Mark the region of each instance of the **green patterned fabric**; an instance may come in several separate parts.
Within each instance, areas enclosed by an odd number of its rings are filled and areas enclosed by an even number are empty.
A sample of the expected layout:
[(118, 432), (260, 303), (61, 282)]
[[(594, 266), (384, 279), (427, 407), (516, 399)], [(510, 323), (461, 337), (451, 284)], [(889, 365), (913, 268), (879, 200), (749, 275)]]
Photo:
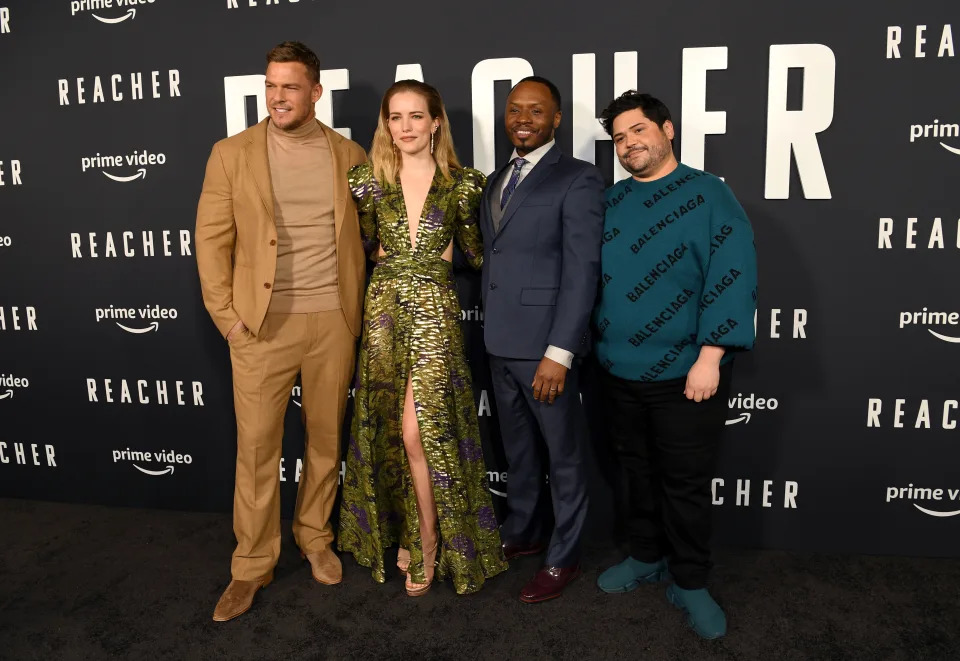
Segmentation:
[(399, 184), (383, 186), (375, 179), (369, 162), (349, 170), (349, 185), (359, 207), (361, 232), (368, 255), (382, 245), (387, 257), (379, 257), (366, 293), (354, 412), (346, 461), (338, 545), (341, 550), (351, 552), (359, 564), (371, 568), (375, 581), (385, 582), (384, 549), (397, 544), (410, 550), (409, 572), (413, 582), (426, 583), (417, 505), (401, 433), (403, 398), (410, 373), (421, 441), (431, 476), (439, 521), (438, 580), (450, 576), (459, 594), (477, 591), (486, 579), (507, 569), (487, 481), (469, 366), (465, 358), (459, 302), (451, 263), (440, 257), (453, 238), (474, 269), (482, 265), (482, 242), (477, 217), (485, 176), (469, 168), (451, 170), (452, 182), (445, 179), (438, 168), (424, 204), (414, 249), (411, 245), (405, 204)]

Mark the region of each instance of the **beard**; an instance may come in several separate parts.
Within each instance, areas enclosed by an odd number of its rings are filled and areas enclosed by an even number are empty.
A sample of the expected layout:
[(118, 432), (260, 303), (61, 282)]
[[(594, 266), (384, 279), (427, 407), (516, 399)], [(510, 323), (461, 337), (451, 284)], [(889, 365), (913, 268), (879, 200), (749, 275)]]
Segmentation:
[(280, 117), (278, 121), (271, 116), (271, 119), (277, 127), (284, 131), (292, 131), (298, 129), (312, 119), (309, 109), (298, 112), (294, 110)]
[[(664, 141), (648, 147), (635, 148), (629, 151), (619, 160), (624, 169), (632, 175), (641, 177), (655, 172), (673, 150), (670, 141)], [(639, 154), (639, 157), (630, 158), (631, 156)]]
[(554, 136), (546, 130), (542, 129), (531, 129), (535, 131), (530, 136), (523, 138), (518, 138), (511, 129), (509, 133), (509, 138), (512, 145), (519, 150), (524, 150), (526, 154), (533, 151), (547, 143)]

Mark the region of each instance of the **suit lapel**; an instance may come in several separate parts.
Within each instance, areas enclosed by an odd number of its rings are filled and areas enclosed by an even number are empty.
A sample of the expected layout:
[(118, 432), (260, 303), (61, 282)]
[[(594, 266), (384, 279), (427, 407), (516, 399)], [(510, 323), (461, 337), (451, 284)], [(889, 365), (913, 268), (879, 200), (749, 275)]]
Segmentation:
[(526, 177), (519, 184), (508, 202), (499, 226), (498, 235), (503, 232), (505, 227), (513, 216), (520, 205), (529, 193), (533, 190), (549, 175), (560, 156), (560, 150), (555, 144), (543, 157)]
[(345, 216), (346, 200), (345, 193), (348, 189), (347, 179), (348, 161), (349, 155), (345, 152), (342, 137), (332, 129), (321, 122), (321, 126), (327, 139), (331, 155), (333, 172), (333, 183), (332, 192), (334, 196), (335, 231), (336, 239), (339, 239)]
[(509, 161), (489, 176), (483, 203), (485, 207), (486, 217), (489, 223), (489, 228), (481, 228), (488, 231), (493, 235), (494, 221), (494, 204), (499, 204), (499, 195), (498, 190), (505, 171), (512, 165), (512, 161)]
[(258, 125), (256, 130), (252, 132), (250, 141), (245, 145), (243, 150), (247, 165), (250, 170), (259, 194), (269, 218), (275, 223), (275, 213), (267, 151), (267, 124), (269, 120), (265, 119)]

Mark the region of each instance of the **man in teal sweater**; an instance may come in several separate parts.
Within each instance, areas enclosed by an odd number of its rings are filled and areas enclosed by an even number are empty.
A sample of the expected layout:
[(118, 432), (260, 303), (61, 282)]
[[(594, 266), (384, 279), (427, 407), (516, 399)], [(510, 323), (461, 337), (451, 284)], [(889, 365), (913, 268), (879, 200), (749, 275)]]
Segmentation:
[(600, 575), (597, 585), (606, 592), (623, 592), (673, 576), (674, 582), (667, 588), (668, 601), (687, 612), (690, 625), (704, 638), (718, 638), (726, 632), (726, 616), (706, 589), (710, 565), (711, 505), (710, 492), (726, 410), (734, 353), (752, 348), (755, 336), (757, 269), (752, 228), (742, 207), (723, 180), (677, 162), (672, 150), (674, 128), (667, 106), (652, 96), (631, 91), (615, 99), (600, 116), (605, 129), (612, 137), (620, 163), (632, 176), (607, 189), (601, 265), (601, 294), (594, 316), (605, 418), (624, 479), (626, 526), (631, 548), (629, 557)]

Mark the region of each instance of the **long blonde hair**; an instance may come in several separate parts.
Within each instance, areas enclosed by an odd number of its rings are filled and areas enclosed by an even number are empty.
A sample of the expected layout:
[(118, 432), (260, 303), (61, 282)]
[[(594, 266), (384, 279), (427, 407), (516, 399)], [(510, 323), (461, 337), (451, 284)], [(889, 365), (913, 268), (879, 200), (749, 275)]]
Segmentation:
[(415, 92), (426, 100), (429, 113), (432, 119), (439, 119), (439, 126), (434, 135), (434, 146), (433, 157), (446, 180), (452, 180), (450, 170), (462, 167), (456, 155), (450, 128), (450, 124), (439, 92), (432, 86), (416, 80), (401, 80), (390, 86), (385, 93), (382, 102), (377, 126), (369, 155), (374, 175), (382, 186), (395, 186), (400, 169), (400, 154), (393, 141), (388, 124), (389, 116), (389, 104), (392, 96), (400, 92)]

